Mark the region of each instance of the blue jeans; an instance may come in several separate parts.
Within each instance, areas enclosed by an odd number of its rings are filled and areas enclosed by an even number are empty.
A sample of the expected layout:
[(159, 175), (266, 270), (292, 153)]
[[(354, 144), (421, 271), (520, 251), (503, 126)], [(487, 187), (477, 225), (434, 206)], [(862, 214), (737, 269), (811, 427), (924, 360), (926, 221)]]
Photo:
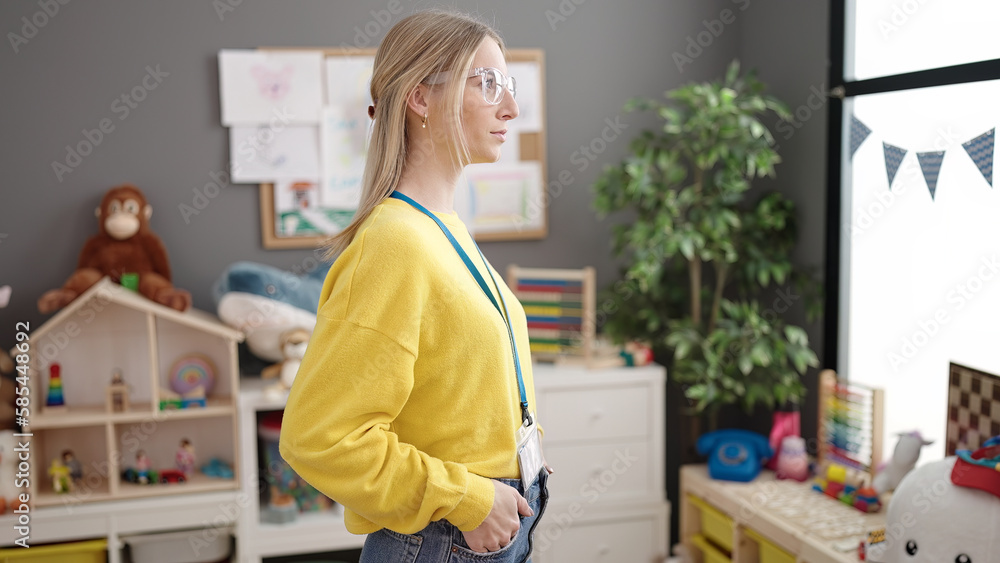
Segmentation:
[(532, 534), (545, 509), (548, 500), (547, 479), (548, 475), (544, 468), (525, 494), (519, 479), (497, 479), (516, 489), (527, 501), (535, 514), (530, 517), (520, 516), (520, 529), (509, 544), (494, 552), (478, 553), (469, 549), (462, 532), (445, 520), (434, 521), (416, 534), (402, 534), (384, 528), (367, 536), (360, 559), (361, 563), (531, 563)]

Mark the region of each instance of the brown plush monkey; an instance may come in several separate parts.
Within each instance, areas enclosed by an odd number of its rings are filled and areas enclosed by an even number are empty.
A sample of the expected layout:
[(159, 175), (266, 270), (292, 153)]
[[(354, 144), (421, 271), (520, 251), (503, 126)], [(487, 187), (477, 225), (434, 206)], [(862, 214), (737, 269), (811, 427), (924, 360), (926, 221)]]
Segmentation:
[(96, 212), (99, 224), (99, 233), (88, 240), (81, 252), (76, 270), (62, 288), (48, 291), (38, 301), (39, 312), (49, 313), (64, 307), (106, 275), (118, 283), (123, 273), (136, 273), (139, 277), (139, 293), (154, 301), (180, 311), (190, 308), (191, 297), (189, 292), (173, 287), (166, 251), (160, 239), (149, 228), (148, 223), (152, 210), (141, 191), (135, 187), (127, 184), (108, 190)]

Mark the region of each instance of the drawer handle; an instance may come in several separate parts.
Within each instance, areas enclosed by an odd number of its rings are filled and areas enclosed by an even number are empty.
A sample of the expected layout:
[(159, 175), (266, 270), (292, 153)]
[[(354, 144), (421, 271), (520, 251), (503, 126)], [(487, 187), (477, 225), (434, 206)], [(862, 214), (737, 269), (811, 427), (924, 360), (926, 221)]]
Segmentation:
[(610, 547), (606, 544), (601, 544), (598, 549), (598, 553), (601, 555), (607, 555), (611, 551)]
[(599, 409), (594, 410), (591, 415), (591, 419), (595, 421), (599, 420), (604, 417), (604, 413), (603, 409), (597, 408)]

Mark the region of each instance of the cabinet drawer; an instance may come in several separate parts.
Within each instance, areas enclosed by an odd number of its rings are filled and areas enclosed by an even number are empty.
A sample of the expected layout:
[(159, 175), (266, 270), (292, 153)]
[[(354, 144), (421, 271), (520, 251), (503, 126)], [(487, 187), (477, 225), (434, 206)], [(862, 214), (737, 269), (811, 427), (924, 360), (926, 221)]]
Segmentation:
[(731, 563), (731, 560), (727, 554), (723, 552), (701, 534), (697, 534), (692, 537), (692, 541), (697, 548), (701, 551), (702, 559), (705, 563)]
[(760, 563), (796, 563), (796, 557), (785, 551), (762, 536), (752, 529), (745, 529), (746, 534), (758, 544), (759, 549), (758, 555)]
[[(574, 524), (567, 528), (553, 521), (536, 531), (535, 545), (540, 552), (540, 560), (562, 563), (660, 563), (665, 555), (657, 545), (656, 519), (651, 517), (599, 522), (585, 522)], [(597, 510), (596, 506), (590, 510)]]
[(649, 433), (649, 420), (650, 387), (645, 385), (624, 386), (592, 387), (584, 389), (549, 389), (540, 395), (541, 423), (545, 431), (545, 440), (549, 442), (560, 440), (592, 440), (606, 438), (641, 437)]
[(649, 450), (648, 445), (642, 442), (629, 442), (618, 444), (596, 445), (578, 445), (566, 444), (546, 445), (544, 449), (546, 459), (556, 472), (547, 482), (553, 502), (576, 501), (591, 503), (604, 499), (632, 496), (648, 500), (659, 489), (651, 482)]
[(733, 536), (734, 532), (732, 519), (713, 506), (709, 504), (700, 498), (690, 494), (688, 498), (691, 503), (699, 509), (701, 521), (701, 534), (706, 538), (727, 551), (731, 552), (733, 548)]

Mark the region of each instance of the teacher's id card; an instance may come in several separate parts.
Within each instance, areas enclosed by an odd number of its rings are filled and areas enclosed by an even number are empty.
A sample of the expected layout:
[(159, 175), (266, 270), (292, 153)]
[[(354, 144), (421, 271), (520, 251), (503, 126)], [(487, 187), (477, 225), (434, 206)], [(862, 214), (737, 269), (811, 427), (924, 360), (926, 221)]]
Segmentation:
[(517, 431), (518, 447), (518, 462), (523, 489), (526, 492), (540, 471), (543, 465), (540, 442), (537, 425), (533, 416), (529, 416)]

